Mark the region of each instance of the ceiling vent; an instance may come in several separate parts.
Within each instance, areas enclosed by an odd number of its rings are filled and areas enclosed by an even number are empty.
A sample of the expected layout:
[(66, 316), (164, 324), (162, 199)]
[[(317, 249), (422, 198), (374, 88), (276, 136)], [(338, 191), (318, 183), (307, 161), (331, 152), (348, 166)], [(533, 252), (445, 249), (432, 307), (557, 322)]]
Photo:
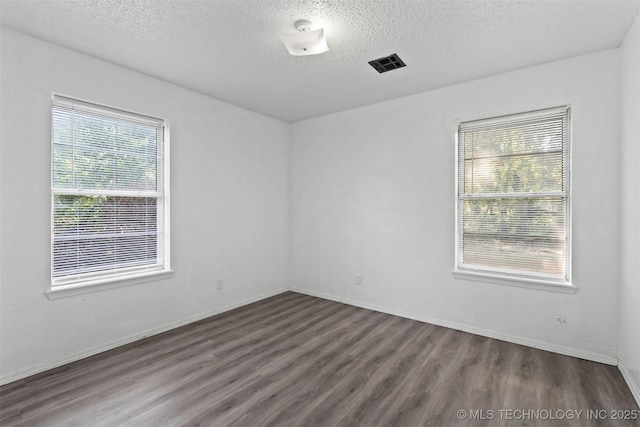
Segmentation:
[(382, 73), (406, 66), (406, 64), (395, 54), (369, 61), (369, 64), (380, 73)]

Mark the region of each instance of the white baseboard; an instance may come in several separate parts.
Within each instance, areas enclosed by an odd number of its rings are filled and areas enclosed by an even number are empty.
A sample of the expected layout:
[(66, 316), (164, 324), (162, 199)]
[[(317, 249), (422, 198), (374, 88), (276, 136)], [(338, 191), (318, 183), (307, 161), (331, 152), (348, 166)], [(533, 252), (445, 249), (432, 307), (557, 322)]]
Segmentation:
[(626, 382), (635, 400), (640, 408), (640, 383), (637, 383), (630, 373), (626, 368), (623, 362), (624, 361), (619, 359), (618, 368)]
[(640, 387), (625, 368), (622, 362), (613, 357), (564, 346), (560, 346), (542, 341), (532, 340), (453, 322), (386, 308), (380, 306), (362, 303), (358, 301), (337, 297), (323, 293), (293, 287), (289, 289), (284, 288), (221, 307), (209, 312), (204, 313), (176, 322), (159, 327), (74, 354), (64, 359), (41, 365), (28, 370), (14, 373), (0, 380), (0, 386), (48, 370), (109, 350), (201, 320), (224, 312), (268, 298), (290, 290), (296, 292), (397, 316), (488, 337), (583, 359), (611, 365), (617, 365), (640, 407)]
[(565, 346), (561, 346), (547, 342), (534, 340), (494, 331), (448, 321), (396, 310), (380, 306), (368, 304), (357, 301), (318, 292), (292, 287), (292, 291), (338, 302), (358, 307), (393, 315), (466, 332), (517, 344), (587, 360), (615, 366), (618, 364), (618, 359), (612, 356), (605, 355)]
[(274, 296), (289, 290), (281, 287), (280, 289), (218, 308), (209, 312), (199, 314), (180, 321), (161, 326), (98, 346), (80, 352), (60, 360), (40, 365), (28, 370), (13, 373), (5, 377), (0, 379), (0, 386), (19, 380), (38, 373), (89, 357), (121, 346), (189, 324), (218, 314)]

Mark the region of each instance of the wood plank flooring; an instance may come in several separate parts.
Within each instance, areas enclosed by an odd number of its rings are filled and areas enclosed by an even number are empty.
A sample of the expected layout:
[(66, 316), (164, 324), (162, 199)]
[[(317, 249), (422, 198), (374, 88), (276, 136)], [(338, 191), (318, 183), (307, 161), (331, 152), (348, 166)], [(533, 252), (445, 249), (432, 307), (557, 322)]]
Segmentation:
[(640, 426), (640, 420), (612, 421), (612, 416), (640, 417), (640, 412), (617, 368), (316, 298), (289, 292), (0, 387), (0, 426), (432, 426), (592, 426), (601, 425)]

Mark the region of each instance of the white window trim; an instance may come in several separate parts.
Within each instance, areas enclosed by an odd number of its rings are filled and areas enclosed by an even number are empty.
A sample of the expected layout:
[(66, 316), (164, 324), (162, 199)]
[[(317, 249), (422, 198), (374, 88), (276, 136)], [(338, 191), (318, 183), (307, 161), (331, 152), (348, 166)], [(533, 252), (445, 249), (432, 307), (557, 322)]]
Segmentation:
[[(130, 114), (162, 120), (164, 124), (163, 147), (163, 207), (162, 211), (164, 231), (164, 267), (143, 271), (102, 274), (90, 274), (73, 279), (56, 281), (55, 285), (52, 278), (45, 295), (51, 300), (99, 291), (167, 279), (173, 277), (174, 271), (171, 267), (170, 226), (171, 222), (170, 217), (170, 126), (168, 118), (154, 117), (131, 110), (125, 110), (112, 106), (54, 92), (51, 99), (60, 98), (66, 98), (70, 100), (97, 106), (109, 110), (116, 115), (121, 111), (127, 119)], [(50, 195), (54, 195), (53, 182), (53, 165), (51, 164), (51, 188)], [(50, 222), (52, 228), (53, 210), (53, 203), (51, 203)], [(50, 251), (50, 259), (53, 263), (53, 253)], [(132, 196), (137, 196), (136, 192), (132, 192)], [(49, 158), (53, 157), (52, 150)], [(52, 252), (53, 246), (49, 245)], [(50, 149), (53, 150), (52, 143)]]
[(455, 150), (455, 181), (454, 192), (455, 232), (454, 265), (452, 272), (453, 277), (460, 280), (482, 282), (531, 289), (571, 294), (577, 291), (578, 287), (572, 280), (572, 188), (572, 130), (571, 105), (567, 104), (563, 106), (501, 116), (477, 120), (489, 123), (497, 121), (509, 122), (509, 117), (527, 114), (534, 115), (546, 112), (551, 112), (563, 109), (567, 111), (567, 133), (566, 142), (567, 146), (566, 163), (569, 169), (567, 176), (566, 191), (565, 236), (567, 240), (566, 253), (566, 271), (565, 275), (568, 280), (549, 279), (541, 275), (537, 277), (512, 274), (507, 271), (501, 272), (494, 268), (485, 270), (478, 268), (460, 268), (459, 253), (459, 182), (459, 128), (454, 132)]
[(167, 279), (173, 276), (174, 271), (169, 269), (164, 269), (155, 271), (124, 275), (119, 277), (115, 276), (100, 279), (86, 280), (65, 285), (58, 285), (50, 289), (45, 293), (48, 299), (52, 300), (95, 292), (110, 289), (157, 281)]
[(579, 288), (570, 282), (554, 282), (546, 280), (537, 280), (532, 278), (518, 277), (510, 277), (487, 273), (483, 273), (475, 271), (457, 270), (453, 270), (452, 274), (456, 279), (488, 283), (516, 287), (564, 293), (575, 293)]

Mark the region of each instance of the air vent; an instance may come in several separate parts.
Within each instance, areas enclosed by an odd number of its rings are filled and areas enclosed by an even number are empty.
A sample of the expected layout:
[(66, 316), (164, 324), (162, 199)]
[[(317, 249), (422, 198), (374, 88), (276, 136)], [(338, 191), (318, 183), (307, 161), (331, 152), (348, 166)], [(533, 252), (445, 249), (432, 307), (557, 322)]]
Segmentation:
[(380, 73), (382, 73), (406, 66), (406, 65), (395, 53), (389, 56), (369, 61), (369, 64)]

